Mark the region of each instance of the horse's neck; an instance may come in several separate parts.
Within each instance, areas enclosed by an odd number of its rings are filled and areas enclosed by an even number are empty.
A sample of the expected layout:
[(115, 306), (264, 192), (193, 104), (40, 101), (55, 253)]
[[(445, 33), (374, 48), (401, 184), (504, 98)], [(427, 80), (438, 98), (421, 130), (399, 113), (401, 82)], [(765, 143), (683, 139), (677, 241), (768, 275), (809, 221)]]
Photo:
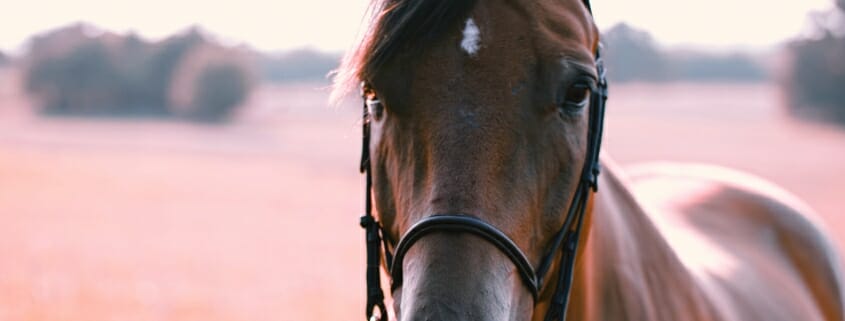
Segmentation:
[(710, 310), (697, 284), (642, 208), (627, 189), (621, 171), (611, 162), (605, 161), (599, 193), (594, 194), (595, 199), (590, 217), (591, 230), (587, 237), (583, 260), (576, 271), (576, 286), (581, 286), (575, 293), (583, 293), (585, 297), (573, 298), (573, 304), (579, 305), (577, 318), (592, 320), (707, 320)]

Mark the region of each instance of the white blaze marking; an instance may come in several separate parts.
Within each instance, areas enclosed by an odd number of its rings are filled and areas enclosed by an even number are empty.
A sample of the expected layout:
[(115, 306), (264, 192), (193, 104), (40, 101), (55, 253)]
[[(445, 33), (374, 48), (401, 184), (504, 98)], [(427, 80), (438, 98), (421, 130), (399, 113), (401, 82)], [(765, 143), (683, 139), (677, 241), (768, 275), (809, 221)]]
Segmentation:
[(480, 47), (480, 31), (478, 27), (474, 22), (473, 18), (469, 18), (466, 22), (465, 28), (463, 32), (463, 39), (461, 42), (461, 48), (465, 51), (471, 56), (476, 54)]

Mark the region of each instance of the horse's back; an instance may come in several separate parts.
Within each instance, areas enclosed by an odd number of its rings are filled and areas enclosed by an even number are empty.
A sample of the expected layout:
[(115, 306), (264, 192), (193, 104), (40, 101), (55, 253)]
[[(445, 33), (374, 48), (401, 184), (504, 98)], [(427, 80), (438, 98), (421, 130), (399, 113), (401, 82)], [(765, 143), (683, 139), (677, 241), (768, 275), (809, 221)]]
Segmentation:
[(632, 167), (628, 172), (633, 193), (671, 245), (680, 259), (692, 272), (719, 312), (727, 320), (843, 320), (843, 296), (838, 255), (809, 208), (792, 196), (769, 183), (746, 174), (713, 166), (658, 163)]

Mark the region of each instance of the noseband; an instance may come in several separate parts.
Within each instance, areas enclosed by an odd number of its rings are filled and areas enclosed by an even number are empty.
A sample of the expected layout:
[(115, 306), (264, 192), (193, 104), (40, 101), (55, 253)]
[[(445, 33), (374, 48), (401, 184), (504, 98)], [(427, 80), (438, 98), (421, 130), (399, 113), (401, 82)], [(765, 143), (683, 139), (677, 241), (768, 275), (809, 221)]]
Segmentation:
[[(367, 297), (366, 316), (369, 321), (387, 321), (387, 313), (381, 286), (380, 273), (381, 255), (383, 250), (386, 265), (391, 277), (391, 289), (395, 290), (402, 285), (402, 262), (409, 249), (419, 240), (428, 234), (436, 232), (469, 233), (480, 237), (495, 246), (513, 262), (526, 286), (536, 301), (545, 285), (545, 278), (554, 260), (560, 251), (560, 258), (555, 291), (544, 321), (565, 320), (573, 276), (576, 255), (580, 233), (591, 191), (597, 191), (597, 182), (600, 171), (599, 154), (601, 144), (605, 106), (608, 95), (608, 89), (604, 65), (599, 49), (596, 53), (596, 65), (599, 78), (597, 86), (592, 90), (590, 103), (587, 153), (582, 173), (564, 223), (548, 246), (536, 270), (521, 249), (503, 231), (476, 217), (464, 214), (439, 214), (427, 217), (414, 224), (399, 241), (395, 248), (395, 255), (389, 251), (390, 245), (383, 228), (372, 214), (372, 178), (370, 164), (368, 110), (365, 98), (362, 157), (359, 170), (366, 175), (365, 212), (359, 224), (365, 229), (367, 257), (366, 279), (367, 283)], [(585, 5), (591, 13), (589, 1), (584, 0)]]

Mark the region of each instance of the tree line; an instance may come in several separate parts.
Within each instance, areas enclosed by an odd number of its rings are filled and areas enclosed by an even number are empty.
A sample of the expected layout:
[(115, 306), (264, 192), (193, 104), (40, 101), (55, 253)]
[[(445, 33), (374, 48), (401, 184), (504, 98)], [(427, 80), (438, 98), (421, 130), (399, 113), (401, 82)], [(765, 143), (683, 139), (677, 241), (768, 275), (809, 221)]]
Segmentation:
[(647, 32), (636, 29), (623, 23), (615, 26), (604, 33), (602, 39), (605, 47), (604, 56), (608, 69), (608, 76), (612, 81), (623, 82), (636, 81), (653, 82), (676, 81), (728, 81), (755, 82), (768, 80), (770, 76), (766, 68), (752, 57), (739, 53), (724, 55), (716, 55), (690, 51), (683, 52), (677, 51), (667, 51), (660, 47)]
[(50, 114), (98, 116), (145, 116), (174, 117), (205, 121), (222, 121), (231, 116), (237, 106), (246, 99), (253, 85), (253, 73), (244, 53), (237, 49), (225, 47), (211, 40), (196, 27), (158, 42), (150, 42), (132, 34), (120, 35), (99, 31), (90, 26), (77, 24), (32, 38), (29, 50), (24, 57), (26, 91), (41, 103), (43, 113)]
[[(194, 28), (160, 41), (147, 41), (133, 34), (119, 35), (101, 31), (82, 23), (49, 32), (31, 39), (29, 50), (13, 63), (26, 66), (26, 90), (41, 103), (45, 114), (154, 116), (173, 117), (209, 121), (221, 121), (231, 116), (247, 97), (257, 82), (279, 82), (326, 81), (327, 74), (338, 66), (341, 54), (304, 49), (278, 54), (263, 54), (240, 48), (230, 48), (216, 42), (201, 30)], [(639, 81), (652, 82), (685, 81), (732, 81), (755, 82), (772, 80), (775, 76), (754, 57), (739, 53), (719, 55), (690, 51), (671, 51), (660, 47), (647, 32), (620, 23), (603, 34), (604, 54), (611, 80), (617, 82)], [(845, 0), (838, 0), (838, 10), (824, 17), (837, 14), (840, 19), (817, 19), (814, 36), (791, 42), (786, 48), (790, 58), (788, 72), (780, 77), (789, 101), (790, 110), (796, 113), (845, 122), (845, 19)], [(11, 60), (0, 51), (0, 67)]]

